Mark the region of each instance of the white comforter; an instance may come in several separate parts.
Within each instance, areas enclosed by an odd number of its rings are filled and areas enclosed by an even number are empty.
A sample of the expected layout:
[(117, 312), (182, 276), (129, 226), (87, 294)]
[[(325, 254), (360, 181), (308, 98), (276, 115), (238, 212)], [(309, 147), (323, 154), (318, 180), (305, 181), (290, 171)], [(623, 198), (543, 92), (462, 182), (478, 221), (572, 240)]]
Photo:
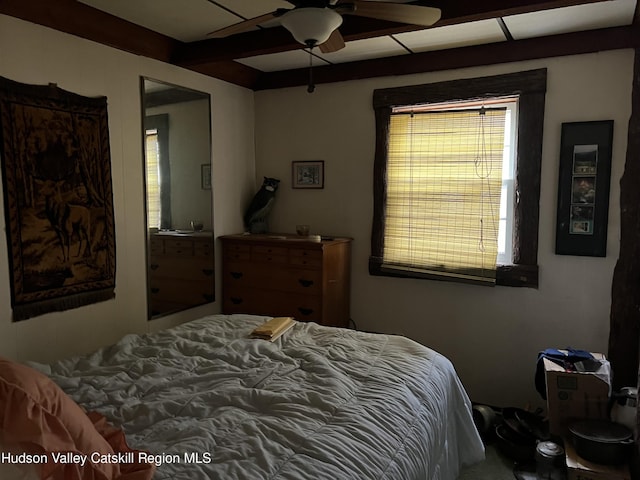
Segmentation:
[(96, 410), (125, 430), (130, 447), (157, 453), (157, 479), (185, 480), (212, 479), (332, 479), (413, 479), (454, 480), (461, 465), (474, 463), (484, 458), (484, 449), (473, 424), (470, 402), (450, 362), (445, 357), (409, 339), (320, 326), (313, 323), (298, 323), (275, 343), (247, 338), (252, 329), (270, 317), (217, 315), (203, 318), (160, 333), (126, 336), (116, 344), (88, 356), (69, 359), (49, 365), (37, 365), (87, 410)]

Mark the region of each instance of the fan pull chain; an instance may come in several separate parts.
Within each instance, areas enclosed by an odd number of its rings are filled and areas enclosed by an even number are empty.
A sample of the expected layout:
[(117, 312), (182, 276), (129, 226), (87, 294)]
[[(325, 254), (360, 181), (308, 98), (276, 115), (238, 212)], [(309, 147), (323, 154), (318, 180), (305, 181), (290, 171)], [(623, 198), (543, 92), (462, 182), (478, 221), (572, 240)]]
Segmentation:
[(313, 93), (315, 89), (315, 87), (313, 79), (313, 57), (312, 50), (315, 45), (314, 43), (310, 42), (308, 43), (309, 51), (309, 75), (307, 92), (309, 93)]

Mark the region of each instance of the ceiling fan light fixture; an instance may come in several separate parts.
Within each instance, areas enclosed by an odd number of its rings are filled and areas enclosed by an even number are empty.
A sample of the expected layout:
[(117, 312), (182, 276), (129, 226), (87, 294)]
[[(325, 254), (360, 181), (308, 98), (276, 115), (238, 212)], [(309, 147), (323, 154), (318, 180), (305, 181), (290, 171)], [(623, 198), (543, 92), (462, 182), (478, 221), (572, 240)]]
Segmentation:
[(282, 16), (280, 20), (281, 25), (285, 27), (299, 43), (309, 46), (319, 45), (327, 41), (331, 35), (342, 23), (342, 16), (330, 8), (306, 7), (304, 8), (297, 8), (289, 11)]

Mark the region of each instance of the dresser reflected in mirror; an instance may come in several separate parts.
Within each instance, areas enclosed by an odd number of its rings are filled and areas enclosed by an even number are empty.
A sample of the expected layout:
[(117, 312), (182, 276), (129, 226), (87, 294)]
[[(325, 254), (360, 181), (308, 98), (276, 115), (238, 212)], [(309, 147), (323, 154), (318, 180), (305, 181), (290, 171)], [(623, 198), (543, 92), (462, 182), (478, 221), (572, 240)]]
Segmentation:
[(148, 318), (152, 319), (215, 301), (214, 248), (211, 178), (211, 133), (210, 98), (209, 94), (141, 77), (146, 213)]

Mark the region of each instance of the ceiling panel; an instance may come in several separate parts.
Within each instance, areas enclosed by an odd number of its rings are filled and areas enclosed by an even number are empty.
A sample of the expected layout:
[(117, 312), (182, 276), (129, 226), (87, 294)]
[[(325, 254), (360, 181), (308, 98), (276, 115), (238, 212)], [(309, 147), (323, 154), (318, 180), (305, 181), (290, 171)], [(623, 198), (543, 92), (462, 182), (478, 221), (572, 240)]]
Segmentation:
[[(279, 53), (239, 59), (236, 61), (265, 72), (303, 68), (309, 66), (309, 55), (306, 49), (300, 49)], [(314, 56), (312, 65), (317, 66), (328, 65), (325, 61), (320, 58)]]
[[(313, 64), (319, 66), (332, 63), (336, 64), (373, 58), (385, 57), (408, 54), (407, 50), (388, 36), (348, 42), (344, 48), (336, 52), (328, 53), (323, 53), (318, 49), (314, 49), (314, 55)], [(235, 60), (241, 63), (266, 72), (309, 67), (309, 56), (306, 49), (298, 50), (256, 57), (252, 57)]]
[[(273, 12), (280, 8), (290, 9), (294, 6), (286, 0), (262, 0), (258, 1), (254, 0), (208, 0), (225, 7), (239, 15), (233, 23), (241, 21), (244, 19), (249, 19), (263, 15), (267, 13)], [(260, 25), (268, 28), (281, 25), (278, 18)]]
[(396, 39), (416, 53), (420, 52), (497, 42), (506, 40), (505, 36), (502, 31), (498, 23), (495, 19), (485, 20), (467, 23), (433, 28), (393, 35)]
[(504, 19), (506, 25), (515, 39), (520, 39), (602, 28), (627, 25), (632, 23), (636, 4), (636, 0), (611, 0), (609, 1), (587, 4), (506, 17)]
[(182, 0), (178, 2), (173, 0), (79, 0), (83, 3), (98, 9), (181, 41), (188, 42), (205, 38), (207, 33), (241, 20), (236, 16), (206, 0)]
[(292, 4), (285, 0), (262, 0), (258, 1), (254, 0), (213, 0), (212, 3), (216, 3), (223, 6), (247, 19), (259, 16), (276, 10), (279, 8), (284, 8), (288, 9), (293, 8)]
[(354, 41), (346, 43), (345, 48), (331, 53), (322, 53), (318, 50), (317, 54), (331, 63), (342, 63), (367, 59), (394, 56), (410, 53), (391, 37), (385, 36)]

